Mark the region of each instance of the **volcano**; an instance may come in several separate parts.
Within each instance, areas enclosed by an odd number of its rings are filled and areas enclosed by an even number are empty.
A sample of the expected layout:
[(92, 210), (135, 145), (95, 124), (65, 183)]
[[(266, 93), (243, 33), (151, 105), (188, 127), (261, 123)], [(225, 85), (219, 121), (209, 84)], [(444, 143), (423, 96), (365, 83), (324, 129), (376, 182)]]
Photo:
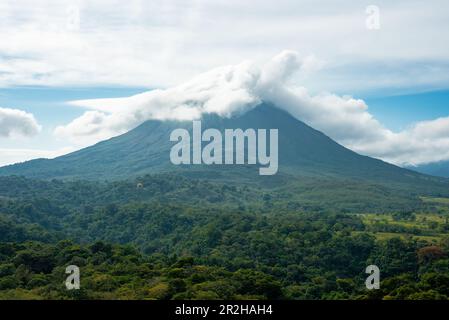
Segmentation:
[[(16, 175), (41, 179), (73, 179), (104, 180), (125, 179), (155, 173), (175, 172), (202, 177), (228, 178), (239, 179), (243, 177), (258, 180), (257, 167), (248, 165), (173, 165), (170, 161), (170, 150), (174, 143), (170, 139), (170, 133), (177, 128), (182, 128), (192, 132), (192, 121), (170, 121), (148, 120), (132, 130), (124, 134), (72, 153), (53, 159), (39, 159), (0, 168), (0, 175)], [(429, 176), (395, 166), (379, 160), (357, 154), (337, 143), (324, 134), (298, 120), (285, 111), (271, 104), (263, 103), (248, 111), (234, 115), (228, 118), (212, 114), (203, 114), (201, 121), (203, 129), (215, 128), (221, 131), (228, 129), (279, 129), (279, 175), (354, 179), (387, 183), (426, 184), (430, 182), (446, 184), (446, 180)]]

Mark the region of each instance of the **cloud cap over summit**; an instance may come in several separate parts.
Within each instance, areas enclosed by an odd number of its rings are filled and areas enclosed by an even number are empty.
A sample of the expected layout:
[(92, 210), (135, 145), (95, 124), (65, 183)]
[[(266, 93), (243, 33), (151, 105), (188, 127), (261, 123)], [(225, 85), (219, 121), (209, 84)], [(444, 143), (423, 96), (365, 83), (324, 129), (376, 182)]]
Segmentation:
[(79, 100), (70, 102), (72, 105), (88, 109), (84, 114), (66, 125), (58, 126), (54, 133), (60, 137), (67, 137), (78, 143), (88, 145), (126, 132), (147, 120), (189, 120), (198, 119), (202, 114), (213, 113), (226, 117), (239, 112), (244, 112), (263, 102), (268, 102), (287, 111), (298, 119), (323, 132), (338, 142), (357, 152), (400, 165), (415, 165), (449, 159), (449, 132), (440, 129), (442, 124), (449, 122), (449, 118), (442, 118), (418, 123), (400, 132), (394, 132), (385, 127), (370, 113), (367, 105), (363, 100), (324, 92), (316, 95), (310, 94), (306, 88), (293, 85), (289, 80), (295, 72), (305, 73), (318, 67), (319, 63), (313, 56), (302, 56), (294, 51), (285, 50), (265, 63), (259, 64), (252, 61), (245, 61), (239, 64), (219, 67), (199, 75), (187, 82), (171, 88), (153, 90), (129, 97), (108, 99)]

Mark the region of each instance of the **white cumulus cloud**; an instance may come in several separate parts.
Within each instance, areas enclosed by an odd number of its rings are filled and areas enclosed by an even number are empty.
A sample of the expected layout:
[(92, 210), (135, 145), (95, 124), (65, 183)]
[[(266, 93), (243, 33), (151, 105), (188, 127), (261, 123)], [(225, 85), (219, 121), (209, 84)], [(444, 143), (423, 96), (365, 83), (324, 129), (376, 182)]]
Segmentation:
[(37, 122), (33, 115), (24, 111), (16, 109), (6, 108), (0, 108), (0, 137), (32, 136), (37, 134), (41, 130), (41, 126)]

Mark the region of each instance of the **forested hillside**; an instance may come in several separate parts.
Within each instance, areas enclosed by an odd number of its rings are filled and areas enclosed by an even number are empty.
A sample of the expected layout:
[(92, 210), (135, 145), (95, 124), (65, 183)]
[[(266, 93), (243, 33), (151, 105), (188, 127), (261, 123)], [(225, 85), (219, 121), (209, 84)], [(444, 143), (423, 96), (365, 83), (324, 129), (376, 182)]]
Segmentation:
[[(15, 177), (1, 178), (0, 187), (0, 298), (25, 298), (48, 299), (60, 298), (139, 299), (238, 299), (249, 298), (268, 299), (447, 299), (449, 295), (449, 233), (449, 202), (441, 198), (414, 198), (407, 210), (402, 201), (408, 198), (394, 198), (392, 190), (374, 186), (360, 190), (345, 198), (336, 192), (334, 200), (345, 199), (340, 208), (332, 205), (334, 195), (327, 193), (325, 199), (308, 187), (292, 189), (293, 197), (282, 189), (261, 188), (250, 185), (235, 186), (186, 178), (174, 175), (145, 176), (134, 181), (112, 182), (83, 182), (39, 181)], [(81, 291), (67, 291), (64, 286), (65, 267), (73, 263), (81, 268)], [(368, 291), (365, 287), (365, 267), (371, 264), (379, 265), (383, 284), (380, 291)], [(375, 215), (361, 196), (366, 190), (382, 197)], [(349, 206), (357, 198), (365, 207)]]

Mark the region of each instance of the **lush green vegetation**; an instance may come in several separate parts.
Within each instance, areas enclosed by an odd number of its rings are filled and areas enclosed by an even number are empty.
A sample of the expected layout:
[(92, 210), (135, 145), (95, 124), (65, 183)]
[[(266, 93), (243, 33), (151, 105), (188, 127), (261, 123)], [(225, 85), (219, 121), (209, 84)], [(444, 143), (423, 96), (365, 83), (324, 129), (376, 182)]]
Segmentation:
[[(210, 252), (211, 256), (186, 248), (182, 255), (156, 253), (145, 255), (132, 245), (111, 245), (99, 242), (88, 245), (78, 245), (66, 240), (55, 244), (46, 244), (34, 242), (14, 243), (1, 243), (0, 248), (0, 299), (382, 299), (447, 299), (449, 295), (449, 238), (442, 241), (439, 246), (428, 246), (423, 242), (405, 241), (398, 238), (376, 242), (372, 237), (364, 235), (352, 236), (342, 231), (333, 236), (325, 236), (326, 231), (317, 232), (309, 231), (303, 237), (298, 234), (291, 236), (274, 249), (279, 250), (281, 246), (293, 242), (298, 244), (302, 239), (305, 243), (294, 249), (292, 245), (275, 255), (271, 243), (277, 237), (267, 232), (263, 234), (265, 241), (258, 237), (245, 247), (254, 253), (249, 257), (240, 251), (240, 244), (233, 244), (234, 249), (227, 252), (221, 251), (226, 245), (203, 244), (202, 249)], [(364, 287), (364, 265), (377, 262), (382, 270), (381, 290), (369, 291)], [(67, 291), (63, 283), (66, 278), (65, 267), (74, 264), (81, 268), (81, 290)], [(315, 225), (329, 226), (323, 222), (310, 222)]]
[[(386, 211), (398, 199), (393, 197), (375, 213), (356, 213), (355, 208), (331, 207), (332, 193), (323, 201), (309, 197), (304, 192), (282, 198), (289, 191), (243, 185), (238, 186), (189, 179), (173, 175), (158, 175), (125, 182), (82, 182), (38, 181), (14, 177), (0, 178), (0, 299), (241, 299), (246, 298), (269, 299), (447, 299), (449, 295), (449, 242), (448, 233), (449, 201), (442, 198), (416, 198), (416, 206), (410, 210)], [(69, 291), (65, 289), (65, 268), (72, 263), (81, 268), (81, 290)], [(377, 264), (381, 271), (381, 290), (368, 291), (365, 287), (365, 267), (371, 264)], [(370, 212), (371, 206), (367, 205), (364, 212)]]

